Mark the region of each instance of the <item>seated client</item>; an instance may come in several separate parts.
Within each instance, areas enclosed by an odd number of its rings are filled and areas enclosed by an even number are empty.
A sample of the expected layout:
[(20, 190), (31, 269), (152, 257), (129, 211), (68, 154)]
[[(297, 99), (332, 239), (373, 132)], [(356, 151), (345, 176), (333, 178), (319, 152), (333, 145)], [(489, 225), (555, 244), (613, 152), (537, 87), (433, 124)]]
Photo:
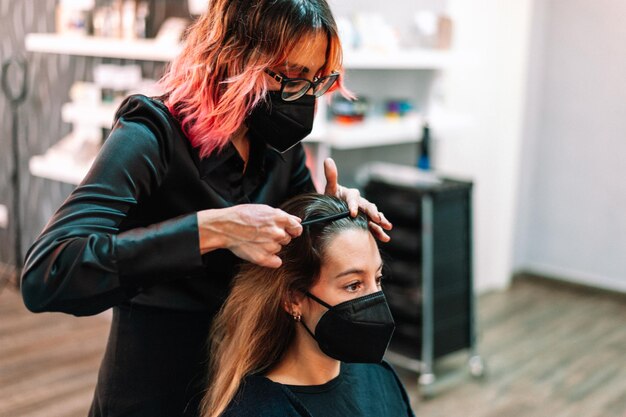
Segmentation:
[(266, 268), (252, 264), (245, 264), (233, 282), (232, 291), (213, 324), (210, 343), (211, 347), (210, 382), (203, 403), (203, 417), (261, 416), (265, 417), (311, 416), (315, 417), (354, 416), (390, 417), (413, 416), (406, 392), (392, 368), (382, 359), (394, 329), (394, 323), (381, 288), (382, 262), (376, 242), (369, 230), (367, 217), (361, 213), (355, 218), (349, 218), (347, 204), (333, 197), (315, 194), (297, 196), (282, 206), (284, 210), (303, 219), (303, 233), (283, 247), (279, 255), (283, 263), (279, 269)]

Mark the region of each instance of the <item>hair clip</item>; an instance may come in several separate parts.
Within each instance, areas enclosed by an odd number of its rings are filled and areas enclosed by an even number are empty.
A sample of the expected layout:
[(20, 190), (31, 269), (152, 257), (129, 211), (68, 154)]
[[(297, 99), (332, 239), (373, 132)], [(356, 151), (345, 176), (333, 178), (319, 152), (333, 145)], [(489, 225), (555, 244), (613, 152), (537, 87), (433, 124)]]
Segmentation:
[(324, 222), (328, 222), (338, 220), (344, 218), (346, 218), (350, 216), (350, 211), (345, 211), (345, 212), (317, 218), (305, 220), (301, 222), (301, 226), (306, 226), (317, 223)]

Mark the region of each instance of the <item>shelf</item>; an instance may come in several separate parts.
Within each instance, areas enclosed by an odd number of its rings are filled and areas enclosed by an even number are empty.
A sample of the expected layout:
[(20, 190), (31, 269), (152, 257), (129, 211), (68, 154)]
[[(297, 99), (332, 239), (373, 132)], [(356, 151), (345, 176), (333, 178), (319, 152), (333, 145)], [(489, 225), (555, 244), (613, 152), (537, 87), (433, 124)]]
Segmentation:
[[(176, 57), (181, 50), (181, 45), (158, 41), (153, 39), (143, 39), (129, 40), (83, 36), (60, 35), (53, 33), (32, 33), (26, 35), (25, 42), (27, 51), (73, 55), (156, 61), (169, 61)], [(345, 50), (344, 55), (345, 69), (411, 69), (416, 70), (441, 69), (448, 65), (450, 57), (450, 51), (423, 49), (407, 49), (395, 51), (377, 51)]]
[(45, 154), (31, 157), (29, 164), (29, 169), (32, 175), (66, 183), (76, 185), (80, 183), (89, 170), (96, 156), (98, 149), (97, 145), (89, 146), (85, 146), (84, 142), (70, 134), (48, 149)]
[(418, 142), (423, 120), (419, 114), (411, 114), (398, 119), (389, 119), (382, 117), (374, 117), (352, 124), (343, 124), (331, 122), (307, 138), (305, 142), (322, 143), (334, 149), (342, 150)]
[(344, 50), (344, 64), (347, 69), (358, 69), (409, 70), (433, 70), (442, 69), (449, 65), (451, 53), (445, 50), (425, 49), (406, 49), (394, 51), (380, 51)]
[(131, 40), (64, 35), (49, 33), (32, 33), (26, 35), (25, 42), (26, 50), (33, 52), (38, 52), (85, 56), (154, 61), (170, 61), (181, 51), (181, 45), (149, 39), (141, 39)]
[(62, 105), (62, 119), (65, 123), (78, 124), (83, 124), (96, 126), (104, 128), (111, 128), (114, 120), (115, 114), (121, 102), (110, 104), (104, 104), (97, 106), (90, 106), (86, 107), (82, 105), (71, 102), (69, 102)]

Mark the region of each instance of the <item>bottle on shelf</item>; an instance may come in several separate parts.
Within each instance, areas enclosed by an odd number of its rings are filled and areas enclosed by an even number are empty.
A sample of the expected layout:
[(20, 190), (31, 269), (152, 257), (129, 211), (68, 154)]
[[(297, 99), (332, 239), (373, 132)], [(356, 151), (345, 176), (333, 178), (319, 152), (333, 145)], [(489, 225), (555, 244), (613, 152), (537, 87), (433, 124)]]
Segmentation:
[(56, 7), (56, 29), (57, 33), (65, 35), (86, 36), (90, 34), (91, 28), (91, 14), (95, 4), (95, 0), (61, 0)]
[(430, 128), (427, 121), (422, 126), (421, 140), (419, 148), (419, 155), (417, 163), (418, 168), (425, 170), (431, 170), (430, 157), (430, 145), (431, 147)]

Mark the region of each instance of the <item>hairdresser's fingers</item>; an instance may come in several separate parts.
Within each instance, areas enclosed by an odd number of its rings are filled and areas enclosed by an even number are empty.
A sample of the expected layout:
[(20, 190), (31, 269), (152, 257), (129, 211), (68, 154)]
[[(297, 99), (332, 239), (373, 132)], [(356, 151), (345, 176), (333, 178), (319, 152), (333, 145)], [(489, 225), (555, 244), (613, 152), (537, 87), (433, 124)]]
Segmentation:
[(292, 237), (298, 237), (302, 232), (301, 220), (299, 217), (291, 215), (281, 210), (277, 209), (282, 215), (279, 216), (277, 223)]
[(283, 242), (290, 241), (291, 237), (283, 230), (278, 228), (274, 228), (265, 232), (262, 237), (254, 241), (247, 242), (242, 246), (244, 250), (248, 250), (253, 253), (260, 253), (256, 256), (264, 256), (277, 254), (282, 248)]
[(332, 158), (327, 158), (324, 162), (324, 170), (326, 181), (325, 194), (335, 196), (344, 200), (347, 204), (352, 217), (356, 217), (358, 213), (359, 207), (360, 192), (356, 189), (343, 187), (338, 184), (338, 171), (335, 163)]
[(381, 219), (381, 223), (380, 223), (383, 228), (387, 230), (391, 230), (393, 226), (391, 222), (385, 217), (384, 213), (379, 211), (379, 215)]
[(281, 259), (276, 255), (282, 247), (279, 243), (273, 242), (269, 242), (264, 244), (243, 245), (238, 250), (236, 254), (240, 257), (251, 262), (261, 266), (275, 268), (279, 267), (282, 263)]
[(274, 240), (274, 241), (278, 243), (281, 247), (286, 245), (289, 244), (292, 238), (290, 234), (285, 230), (281, 229), (278, 229), (279, 231)]
[(390, 230), (392, 229), (392, 224), (386, 219), (381, 211), (379, 211), (376, 205), (361, 197), (360, 199), (359, 206), (360, 210), (364, 212), (368, 217), (372, 221), (380, 225), (383, 229)]
[(281, 258), (275, 255), (271, 255), (264, 257), (257, 261), (252, 261), (255, 263), (261, 266), (271, 268), (277, 268), (281, 266), (282, 262)]
[(288, 227), (284, 230), (290, 235), (290, 238), (295, 238), (301, 235), (303, 231), (303, 227), (299, 224), (296, 226)]
[(327, 158), (324, 162), (324, 171), (326, 179), (326, 183), (325, 190), (324, 194), (339, 197), (338, 193), (339, 189), (338, 180), (338, 171), (335, 163), (332, 158)]
[(381, 220), (377, 206), (364, 198), (360, 198), (359, 205), (360, 210), (364, 212), (368, 217), (372, 221), (379, 224)]
[(350, 214), (352, 217), (356, 217), (358, 213), (361, 204), (362, 198), (358, 189), (348, 188), (339, 186), (339, 197), (347, 203)]
[(263, 267), (264, 266), (272, 268), (277, 268), (281, 266), (282, 262), (281, 258), (277, 256), (282, 248), (281, 243), (273, 242), (264, 246), (264, 248), (267, 252), (263, 263)]
[(293, 237), (299, 236), (302, 231), (299, 218), (279, 209), (273, 208), (269, 206), (257, 204), (250, 204), (248, 205), (242, 205), (231, 208), (237, 211), (238, 217), (233, 221), (232, 228), (233, 235), (238, 236), (240, 240), (261, 243), (269, 241), (279, 242), (283, 241), (286, 233)]
[(381, 226), (370, 220), (369, 225), (370, 230), (375, 237), (379, 240), (383, 242), (388, 242), (392, 239), (390, 237)]
[(273, 242), (266, 244), (264, 247), (265, 251), (270, 255), (274, 255), (278, 253), (279, 253), (282, 248), (282, 245), (278, 242)]

